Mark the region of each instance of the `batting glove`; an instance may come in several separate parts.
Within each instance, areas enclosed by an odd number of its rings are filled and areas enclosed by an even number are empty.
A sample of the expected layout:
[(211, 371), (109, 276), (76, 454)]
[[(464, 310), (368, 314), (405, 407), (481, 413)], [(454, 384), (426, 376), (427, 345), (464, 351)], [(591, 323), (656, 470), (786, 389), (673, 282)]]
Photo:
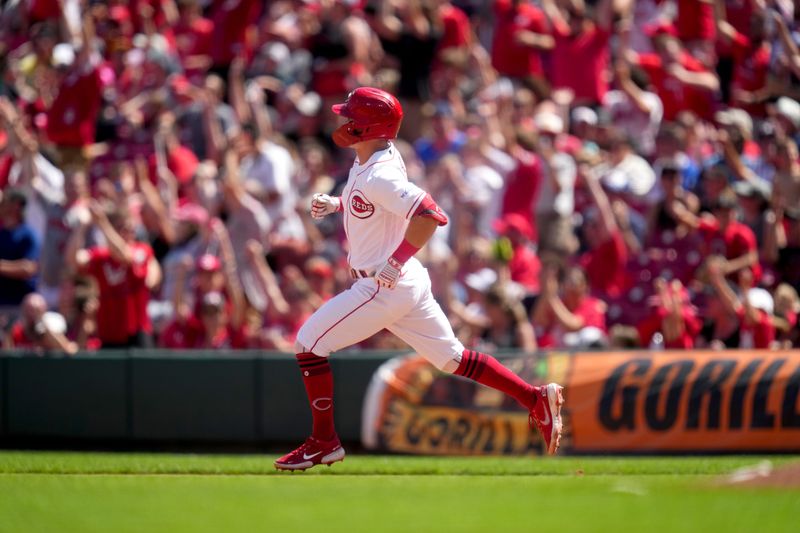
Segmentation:
[(321, 219), (330, 214), (341, 211), (342, 207), (341, 200), (339, 197), (333, 197), (326, 194), (317, 193), (312, 197), (311, 206), (311, 216), (315, 219)]
[(395, 288), (401, 275), (402, 265), (398, 260), (391, 256), (376, 272), (374, 276), (379, 286), (387, 288), (391, 290)]

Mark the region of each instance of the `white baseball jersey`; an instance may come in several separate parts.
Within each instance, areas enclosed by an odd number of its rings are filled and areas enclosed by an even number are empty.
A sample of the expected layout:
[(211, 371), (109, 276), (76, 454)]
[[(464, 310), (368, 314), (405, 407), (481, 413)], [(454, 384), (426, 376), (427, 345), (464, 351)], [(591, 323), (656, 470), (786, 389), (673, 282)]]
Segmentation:
[[(335, 351), (357, 343), (387, 328), (440, 369), (461, 355), (465, 348), (455, 336), (448, 320), (431, 294), (431, 283), (426, 269), (414, 257), (404, 265), (400, 280), (394, 289), (381, 288), (373, 277), (359, 278), (351, 287), (328, 301), (309, 318), (298, 333), (297, 340), (308, 351), (324, 357)], [(350, 247), (348, 259), (351, 268), (373, 274), (391, 255), (403, 239), (410, 219), (427, 193), (407, 180), (404, 163), (396, 148), (390, 144), (388, 148), (372, 155), (367, 162), (354, 164), (342, 194), (343, 222)]]
[(352, 268), (371, 272), (384, 263), (403, 240), (410, 218), (427, 193), (408, 180), (404, 163), (397, 149), (390, 143), (389, 148), (377, 152), (361, 165), (357, 160), (350, 171), (348, 181), (342, 193), (343, 223), (350, 247), (348, 262)]

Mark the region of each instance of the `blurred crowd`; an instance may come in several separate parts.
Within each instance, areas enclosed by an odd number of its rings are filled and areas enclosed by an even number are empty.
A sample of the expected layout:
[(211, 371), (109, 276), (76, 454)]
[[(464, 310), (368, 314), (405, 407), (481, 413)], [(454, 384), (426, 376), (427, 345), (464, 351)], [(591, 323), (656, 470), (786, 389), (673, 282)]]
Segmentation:
[[(295, 334), (306, 317), (349, 283), (346, 241), (337, 215), (315, 223), (308, 213), (312, 193), (338, 194), (354, 158), (329, 140), (339, 121), (329, 107), (360, 85), (378, 86), (399, 96), (406, 114), (397, 145), (412, 180), (431, 193), (452, 220), (419, 254), (433, 277), (434, 291), (463, 341), (480, 349), (595, 348), (777, 348), (799, 344), (800, 269), (800, 4), (785, 0), (9, 0), (0, 11), (0, 333), (3, 345), (43, 352), (138, 347), (181, 349), (252, 348), (292, 351)], [(402, 348), (397, 339), (385, 332), (361, 344), (360, 348)]]

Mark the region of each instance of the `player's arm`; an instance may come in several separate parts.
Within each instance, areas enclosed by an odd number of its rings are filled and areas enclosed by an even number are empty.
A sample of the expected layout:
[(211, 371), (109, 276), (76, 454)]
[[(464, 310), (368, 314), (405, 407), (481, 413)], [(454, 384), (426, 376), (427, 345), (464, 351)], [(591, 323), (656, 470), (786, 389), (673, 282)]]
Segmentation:
[(438, 226), (444, 226), (449, 222), (446, 216), (428, 193), (424, 193), (412, 215), (403, 240), (383, 266), (377, 270), (375, 276), (379, 285), (393, 289), (398, 282), (403, 265), (413, 256), (430, 240)]

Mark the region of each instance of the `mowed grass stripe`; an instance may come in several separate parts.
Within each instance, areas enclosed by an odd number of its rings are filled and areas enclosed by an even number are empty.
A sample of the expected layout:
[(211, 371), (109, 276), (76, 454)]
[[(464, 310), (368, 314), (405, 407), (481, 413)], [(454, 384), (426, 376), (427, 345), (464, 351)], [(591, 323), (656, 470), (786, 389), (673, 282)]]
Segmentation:
[[(634, 458), (612, 457), (422, 457), (365, 455), (350, 455), (345, 460), (330, 467), (317, 467), (303, 474), (309, 476), (386, 475), (534, 476), (619, 475), (718, 475), (759, 462), (764, 457), (744, 456), (651, 457)], [(188, 475), (258, 475), (296, 476), (301, 475), (275, 471), (272, 462), (278, 455), (205, 455), (183, 454), (42, 452), (16, 452), (0, 452), (0, 474), (129, 474), (134, 475), (157, 474)], [(767, 460), (778, 466), (792, 460), (791, 456), (768, 456)]]
[(796, 531), (800, 491), (719, 488), (711, 485), (707, 475), (614, 475), (544, 477), (484, 476), (467, 479), (459, 475), (389, 476), (127, 476), (66, 476), (9, 474), (0, 477), (0, 531), (12, 533), (34, 531), (84, 532), (105, 531), (125, 532), (300, 531), (350, 532), (535, 531), (541, 530), (574, 531)]

